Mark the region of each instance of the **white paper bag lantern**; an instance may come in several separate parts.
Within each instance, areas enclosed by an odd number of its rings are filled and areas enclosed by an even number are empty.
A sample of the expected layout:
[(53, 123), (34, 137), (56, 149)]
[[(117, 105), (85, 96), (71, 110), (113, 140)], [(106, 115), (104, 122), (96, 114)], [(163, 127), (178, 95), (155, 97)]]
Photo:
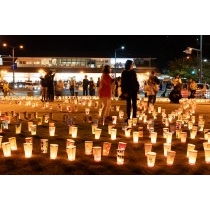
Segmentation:
[(189, 150), (194, 150), (195, 149), (195, 145), (193, 144), (188, 143), (187, 148), (187, 157), (189, 157)]
[(50, 128), (49, 126), (49, 135), (51, 136), (55, 136), (55, 126), (51, 126)]
[(21, 134), (22, 123), (19, 123), (15, 124), (15, 133), (17, 134)]
[(104, 142), (103, 144), (103, 148), (102, 155), (104, 156), (108, 156), (110, 151), (111, 145), (111, 143), (109, 142)]
[(50, 159), (56, 159), (57, 157), (58, 148), (58, 144), (50, 144)]
[(197, 157), (197, 155), (198, 151), (196, 150), (190, 150), (188, 151), (189, 155), (189, 159), (188, 160), (190, 165), (195, 165)]
[(165, 143), (163, 144), (164, 150), (164, 156), (166, 157), (167, 156), (167, 152), (171, 150), (171, 143)]
[(123, 149), (117, 149), (117, 164), (119, 165), (123, 165), (124, 163), (124, 154), (125, 150)]
[(152, 151), (152, 143), (144, 143), (145, 156), (147, 156), (147, 153)]
[(10, 143), (10, 145), (12, 152), (13, 150), (17, 150), (17, 148), (16, 137), (12, 137), (8, 138), (8, 139)]
[(23, 143), (25, 155), (25, 158), (31, 158), (32, 154), (32, 143)]
[(76, 146), (74, 146), (70, 145), (72, 146), (68, 146), (66, 149), (68, 157), (68, 160), (73, 161), (75, 160), (76, 156)]
[(139, 137), (139, 132), (137, 131), (133, 131), (133, 141), (134, 143), (138, 143)]
[(112, 124), (117, 124), (117, 116), (112, 116)]
[(2, 145), (3, 153), (5, 157), (10, 157), (11, 155), (11, 151), (10, 142), (3, 142)]
[(30, 121), (28, 123), (28, 131), (31, 132), (31, 125), (33, 125), (33, 123), (34, 122)]
[(206, 148), (204, 151), (205, 155), (205, 160), (208, 165), (210, 162), (210, 148)]
[(95, 130), (95, 139), (100, 139), (101, 134), (102, 130), (103, 129), (97, 128)]
[(150, 133), (151, 143), (156, 143), (157, 139), (157, 132), (152, 132)]
[(177, 152), (173, 151), (169, 150), (171, 151), (167, 151), (167, 165), (173, 165), (176, 153)]
[(93, 141), (85, 141), (85, 154), (88, 155), (92, 155), (92, 153)]
[(101, 161), (101, 147), (99, 146), (94, 146), (92, 147), (93, 151), (94, 161), (99, 162)]
[(40, 139), (41, 147), (41, 153), (47, 153), (48, 147), (48, 139)]
[(31, 135), (36, 135), (36, 128), (37, 130), (36, 124), (35, 126), (34, 124), (30, 126), (31, 130)]
[(111, 140), (116, 140), (117, 130), (117, 129), (112, 128), (111, 131)]
[(78, 127), (74, 126), (72, 128), (72, 138), (77, 138)]
[(147, 155), (147, 166), (150, 167), (154, 167), (156, 158), (156, 153), (154, 152), (148, 152)]
[(166, 143), (172, 143), (172, 137), (173, 133), (172, 132), (168, 132), (166, 135)]

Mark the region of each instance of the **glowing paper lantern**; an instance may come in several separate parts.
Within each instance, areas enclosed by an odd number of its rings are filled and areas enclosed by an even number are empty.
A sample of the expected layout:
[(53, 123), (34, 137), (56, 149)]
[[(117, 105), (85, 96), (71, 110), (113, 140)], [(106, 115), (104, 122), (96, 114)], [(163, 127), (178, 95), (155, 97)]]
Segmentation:
[(3, 136), (0, 136), (0, 149), (1, 147)]
[(197, 155), (198, 151), (196, 150), (190, 150), (188, 151), (189, 155), (188, 159), (189, 158), (188, 160), (190, 165), (195, 165), (197, 157)]
[(95, 139), (100, 139), (100, 134), (101, 136), (102, 129), (98, 128), (96, 128), (95, 131)]
[(103, 149), (99, 146), (94, 146), (92, 147), (93, 151), (94, 161), (99, 162), (101, 161), (101, 149)]
[(156, 153), (154, 152), (148, 152), (147, 155), (147, 166), (150, 167), (154, 167), (156, 158)]
[(117, 116), (112, 116), (112, 124), (116, 124), (117, 122)]
[(180, 136), (181, 138), (181, 143), (185, 143), (187, 138), (187, 132), (181, 132)]
[(208, 142), (204, 142), (203, 145), (204, 150), (209, 149), (210, 149), (210, 143)]
[(10, 142), (3, 142), (2, 145), (3, 153), (5, 157), (10, 157), (11, 155), (11, 151)]
[(123, 149), (117, 149), (117, 164), (119, 165), (123, 165), (124, 163), (124, 154), (125, 150)]
[(145, 155), (146, 157), (147, 153), (152, 151), (152, 143), (145, 143), (144, 145), (145, 153)]
[(76, 156), (76, 146), (72, 146), (72, 145), (66, 148), (66, 149), (68, 157), (68, 160), (73, 161), (75, 160)]
[(143, 127), (138, 127), (139, 136), (140, 138), (143, 137)]
[(95, 129), (99, 126), (96, 124), (92, 124), (92, 134), (95, 134)]
[(35, 126), (34, 124), (30, 126), (31, 130), (31, 135), (36, 135), (36, 124)]
[(8, 139), (10, 143), (11, 150), (17, 150), (16, 137), (12, 137), (8, 138)]
[(127, 145), (127, 143), (123, 142), (119, 142), (118, 145), (118, 149), (122, 149), (125, 150)]
[(109, 154), (110, 149), (111, 147), (111, 143), (109, 142), (104, 142), (103, 145), (103, 150), (102, 155), (104, 156), (108, 156)]
[(74, 126), (72, 128), (72, 138), (76, 138), (77, 137), (78, 127)]
[(85, 154), (88, 155), (92, 155), (92, 153), (93, 141), (85, 141)]
[(210, 163), (210, 148), (206, 148), (204, 151), (205, 155), (205, 159), (206, 163)]
[(111, 140), (116, 140), (117, 130), (117, 129), (112, 128), (111, 131)]
[(163, 144), (164, 150), (164, 156), (166, 157), (167, 156), (167, 152), (171, 150), (171, 143), (165, 143)]
[(134, 131), (133, 134), (133, 141), (134, 143), (138, 143), (139, 137), (139, 132), (138, 131)]
[(23, 143), (25, 155), (26, 158), (30, 158), (32, 155), (32, 143)]
[(131, 133), (131, 127), (125, 126), (125, 135), (126, 137), (130, 137)]
[(72, 146), (74, 146), (75, 141), (72, 139), (66, 139), (66, 148)]
[(167, 151), (167, 165), (173, 165), (176, 153), (175, 151)]
[(33, 125), (33, 122), (32, 121), (28, 121), (28, 131), (31, 132), (31, 125)]
[(151, 143), (156, 143), (157, 139), (157, 132), (151, 132), (150, 136), (151, 140)]
[(55, 136), (55, 126), (51, 126), (50, 128), (49, 126), (49, 135), (51, 136)]
[(166, 136), (166, 143), (172, 143), (172, 137), (173, 133), (172, 132), (168, 132)]
[(22, 123), (18, 123), (16, 124), (15, 125), (15, 133), (17, 134), (21, 134), (21, 131)]
[(50, 159), (56, 159), (57, 157), (58, 148), (58, 144), (50, 144)]
[(48, 147), (48, 139), (40, 139), (41, 145), (41, 153), (47, 153)]
[(193, 144), (189, 144), (188, 142), (187, 149), (187, 157), (189, 157), (189, 150), (194, 150), (195, 149), (195, 145)]

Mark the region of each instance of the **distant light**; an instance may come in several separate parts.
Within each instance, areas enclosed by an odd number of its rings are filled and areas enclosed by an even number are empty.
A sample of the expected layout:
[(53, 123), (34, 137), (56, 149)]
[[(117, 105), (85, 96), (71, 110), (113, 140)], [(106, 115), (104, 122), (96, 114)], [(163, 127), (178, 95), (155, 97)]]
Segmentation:
[(205, 59), (202, 61), (206, 62), (209, 60)]
[(126, 47), (122, 46), (121, 49), (124, 49)]

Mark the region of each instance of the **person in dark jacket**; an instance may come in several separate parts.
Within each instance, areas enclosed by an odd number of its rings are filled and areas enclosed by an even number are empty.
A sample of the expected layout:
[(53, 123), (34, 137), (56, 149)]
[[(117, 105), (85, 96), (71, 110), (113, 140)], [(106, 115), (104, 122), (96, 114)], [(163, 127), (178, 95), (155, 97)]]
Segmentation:
[(121, 90), (126, 99), (126, 110), (127, 116), (126, 123), (131, 116), (131, 102), (132, 104), (133, 113), (132, 116), (134, 118), (136, 118), (137, 106), (137, 95), (139, 92), (139, 83), (137, 79), (137, 75), (134, 69), (133, 68), (134, 62), (131, 60), (127, 60), (125, 64), (125, 69), (122, 71), (121, 76)]

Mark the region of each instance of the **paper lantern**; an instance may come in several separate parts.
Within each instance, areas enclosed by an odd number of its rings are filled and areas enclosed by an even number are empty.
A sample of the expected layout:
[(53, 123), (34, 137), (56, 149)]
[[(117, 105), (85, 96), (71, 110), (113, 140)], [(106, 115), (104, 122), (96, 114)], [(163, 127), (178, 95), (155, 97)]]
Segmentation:
[(188, 151), (189, 155), (188, 159), (189, 158), (188, 160), (190, 165), (195, 165), (197, 157), (197, 155), (198, 151), (193, 149), (194, 150), (190, 150)]
[(32, 149), (33, 147), (33, 137), (25, 137), (25, 142), (27, 143), (31, 143), (32, 145)]
[(147, 156), (147, 153), (152, 151), (152, 143), (144, 143), (145, 156)]
[(0, 136), (0, 149), (1, 147), (3, 136)]
[(147, 155), (147, 166), (150, 167), (154, 167), (156, 158), (156, 153), (154, 152), (148, 152)]
[(68, 160), (73, 161), (75, 160), (76, 156), (76, 146), (74, 146), (70, 145), (72, 146), (68, 146), (66, 149), (68, 157)]
[(74, 126), (72, 128), (72, 138), (76, 138), (77, 137), (78, 127)]
[(133, 131), (133, 141), (134, 143), (138, 143), (139, 137), (139, 132), (137, 131)]
[(195, 145), (193, 144), (188, 143), (187, 148), (187, 157), (189, 157), (189, 150), (194, 150), (195, 149)]
[(140, 139), (142, 136), (143, 138), (143, 127), (138, 127), (138, 131)]
[(171, 150), (171, 143), (165, 143), (163, 144), (164, 150), (164, 156), (166, 157), (167, 156), (167, 152)]
[(131, 133), (131, 127), (125, 126), (125, 135), (126, 137), (130, 137)]
[(3, 142), (2, 145), (3, 153), (5, 157), (10, 157), (11, 155), (11, 151), (10, 142)]
[(92, 124), (92, 134), (95, 134), (95, 129), (99, 126), (96, 124)]
[(44, 123), (49, 123), (49, 115), (48, 114), (44, 114)]
[(158, 113), (161, 113), (161, 107), (158, 107)]
[(51, 126), (50, 128), (49, 126), (49, 135), (51, 136), (55, 136), (55, 126)]
[(117, 149), (117, 164), (119, 165), (123, 165), (124, 163), (124, 154), (125, 150), (123, 149)]
[(191, 130), (190, 131), (190, 137), (191, 139), (195, 139), (197, 132), (197, 130), (193, 129)]
[(16, 137), (12, 137), (8, 138), (8, 139), (10, 143), (11, 150), (17, 150)]
[(168, 132), (166, 136), (166, 143), (172, 143), (172, 137), (173, 133), (172, 132)]
[(36, 127), (37, 129), (36, 124), (35, 126), (34, 124), (30, 126), (31, 130), (31, 135), (36, 135)]
[(169, 133), (169, 128), (163, 128), (163, 138), (166, 138), (167, 136), (168, 131)]
[(50, 144), (50, 159), (56, 159), (57, 157), (58, 148), (58, 144)]
[(204, 150), (209, 149), (210, 149), (210, 142), (203, 142), (203, 146)]
[(23, 143), (25, 155), (25, 158), (31, 158), (32, 154), (32, 143)]
[(181, 129), (176, 129), (176, 138), (180, 139), (181, 137)]
[(120, 110), (120, 106), (116, 106), (116, 111), (119, 112)]
[(210, 162), (210, 148), (205, 148), (207, 149), (204, 149), (205, 156), (205, 160), (208, 165)]
[(31, 125), (33, 125), (33, 122), (32, 121), (28, 121), (28, 131), (31, 132)]
[(42, 125), (43, 118), (41, 117), (37, 117), (37, 125)]
[(112, 135), (111, 134), (111, 129), (115, 127), (114, 126), (113, 124), (109, 124), (108, 127), (108, 134)]
[(187, 138), (187, 132), (181, 132), (180, 137), (181, 139), (181, 143), (185, 143)]
[(85, 154), (88, 155), (92, 155), (92, 153), (93, 141), (85, 141)]
[(41, 145), (41, 153), (47, 153), (48, 147), (48, 139), (40, 139)]
[(75, 141), (72, 139), (66, 139), (66, 148), (72, 146), (74, 146)]
[(118, 149), (122, 149), (125, 150), (127, 145), (127, 143), (123, 142), (119, 142), (118, 145)]
[(112, 128), (111, 131), (111, 140), (116, 140), (117, 130), (117, 129)]
[(96, 128), (95, 131), (95, 139), (100, 139), (100, 134), (101, 136), (102, 129), (98, 128)]
[(120, 110), (119, 113), (119, 117), (121, 120), (124, 116), (124, 111)]
[(94, 161), (99, 162), (101, 161), (101, 147), (99, 146), (94, 146), (92, 147), (93, 151)]
[(191, 130), (193, 126), (193, 121), (188, 121), (188, 129)]
[(137, 118), (133, 118), (132, 121), (132, 126), (136, 126), (137, 124)]
[(89, 115), (90, 109), (89, 108), (85, 108), (85, 114), (88, 115)]
[(15, 124), (15, 133), (17, 134), (21, 134), (22, 123), (19, 123)]
[(167, 164), (168, 165), (173, 165), (176, 153), (177, 152), (173, 151), (169, 150), (171, 151), (167, 151), (167, 162), (166, 160)]
[(104, 156), (108, 156), (110, 151), (111, 145), (111, 143), (109, 142), (104, 142), (103, 144), (103, 148), (102, 155)]
[(150, 136), (151, 140), (151, 143), (156, 143), (157, 139), (157, 132), (151, 132)]
[(112, 116), (112, 124), (117, 124), (117, 116)]

